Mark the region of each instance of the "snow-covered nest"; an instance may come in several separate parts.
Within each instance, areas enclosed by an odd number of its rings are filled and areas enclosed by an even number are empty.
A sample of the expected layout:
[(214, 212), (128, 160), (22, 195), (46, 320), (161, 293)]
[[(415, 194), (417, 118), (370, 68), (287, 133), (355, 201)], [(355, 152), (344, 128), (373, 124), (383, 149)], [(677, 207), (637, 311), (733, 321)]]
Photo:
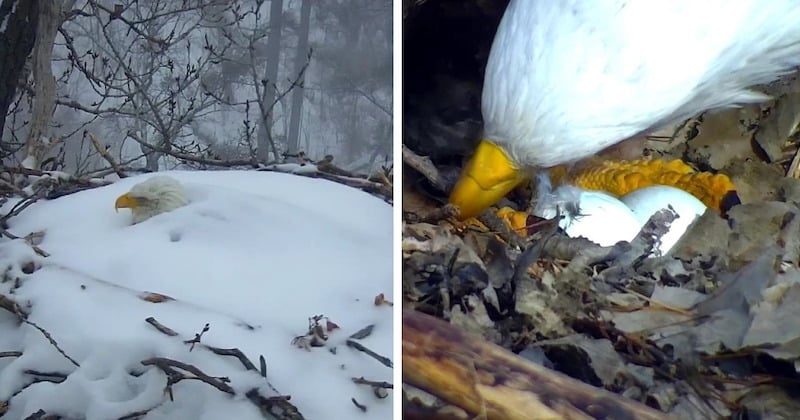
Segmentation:
[[(365, 352), (347, 345), (350, 335), (372, 324), (372, 335), (351, 340), (392, 361), (392, 306), (374, 302), (379, 293), (392, 300), (392, 207), (366, 193), (331, 182), (278, 173), (237, 171), (183, 172), (163, 172), (186, 185), (191, 204), (132, 226), (129, 211), (114, 212), (115, 199), (152, 174), (125, 179), (107, 186), (36, 204), (10, 220), (9, 231), (19, 236), (44, 231), (39, 248), (50, 256), (39, 256), (25, 240), (0, 242), (0, 307), (4, 296), (21, 305), (28, 322), (0, 308), (0, 356), (0, 384), (0, 418), (23, 418), (39, 410), (68, 419), (112, 419), (142, 412), (129, 418), (163, 419), (255, 419), (264, 417), (247, 393), (255, 388), (262, 397), (288, 396), (305, 418), (391, 418), (393, 397), (377, 398), (371, 386), (353, 382), (353, 378), (391, 382), (392, 370)], [(294, 338), (307, 334), (310, 317), (324, 315), (321, 325), (341, 327), (324, 333), (329, 337), (324, 347), (305, 346), (310, 340)], [(200, 380), (183, 380), (167, 388), (169, 370), (193, 378), (197, 375), (165, 359), (192, 365), (208, 376), (211, 383), (228, 385), (233, 395)], [(249, 371), (239, 358), (216, 354), (208, 348), (239, 348), (257, 369)], [(266, 379), (259, 373), (262, 354), (266, 364)], [(156, 328), (157, 324), (177, 332), (175, 336)], [(198, 343), (184, 343), (203, 331)], [(352, 400), (367, 408), (364, 412)]]

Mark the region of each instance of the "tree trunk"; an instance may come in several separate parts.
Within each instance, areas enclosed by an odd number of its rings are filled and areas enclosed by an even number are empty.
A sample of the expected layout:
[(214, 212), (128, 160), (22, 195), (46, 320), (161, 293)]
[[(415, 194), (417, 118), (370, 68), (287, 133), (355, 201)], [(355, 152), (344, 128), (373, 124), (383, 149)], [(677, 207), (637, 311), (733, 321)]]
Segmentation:
[(23, 74), (26, 61), (33, 48), (36, 35), (39, 0), (2, 0), (0, 7), (0, 20), (6, 22), (5, 29), (0, 35), (0, 133), (3, 132), (6, 116), (10, 105), (13, 101), (20, 78)]
[(163, 158), (163, 153), (158, 151), (153, 151), (151, 148), (144, 146), (141, 147), (145, 157), (145, 169), (150, 172), (159, 172), (159, 163), (162, 156)]
[[(292, 104), (289, 131), (287, 141), (287, 152), (293, 154), (298, 151), (300, 126), (304, 96), (303, 79), (297, 81), (301, 84), (295, 87), (292, 93)], [(301, 7), (301, 16), (298, 45), (295, 54), (295, 62), (294, 64), (295, 74), (299, 74), (308, 58), (308, 50), (311, 7), (311, 1), (307, 0), (303, 0)]]
[(27, 150), (27, 156), (25, 160), (25, 166), (34, 169), (38, 169), (46, 153), (55, 145), (55, 141), (49, 137), (49, 128), (55, 106), (56, 88), (55, 78), (52, 72), (52, 54), (55, 38), (62, 19), (62, 2), (58, 0), (50, 0), (39, 3), (36, 40), (33, 49), (33, 75), (35, 84), (33, 110), (29, 131), (26, 142)]
[[(273, 104), (276, 98), (276, 85), (278, 76), (281, 48), (281, 40), (283, 21), (283, 11), (282, 13), (283, 0), (271, 0), (269, 29), (270, 31), (266, 49), (266, 64), (263, 89), (263, 93), (260, 105), (261, 119), (257, 137), (258, 153), (257, 158), (262, 162), (266, 162), (269, 158), (270, 146), (272, 145), (271, 130), (273, 118)], [(277, 149), (272, 151), (277, 153)], [(275, 155), (275, 160), (279, 157)]]

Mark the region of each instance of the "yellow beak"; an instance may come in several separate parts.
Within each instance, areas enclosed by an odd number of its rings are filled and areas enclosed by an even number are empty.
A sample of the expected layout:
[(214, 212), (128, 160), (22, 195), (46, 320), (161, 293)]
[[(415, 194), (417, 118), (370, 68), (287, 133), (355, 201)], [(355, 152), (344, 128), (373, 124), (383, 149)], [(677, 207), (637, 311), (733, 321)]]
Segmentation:
[(119, 210), (121, 208), (134, 208), (139, 207), (138, 201), (132, 196), (128, 193), (126, 193), (117, 198), (115, 202), (115, 210)]
[(480, 215), (484, 210), (498, 201), (517, 186), (524, 179), (524, 175), (514, 164), (505, 152), (499, 146), (486, 140), (482, 140), (473, 156), (465, 167), (449, 198), (449, 203), (458, 206), (460, 212), (457, 218), (461, 220)]

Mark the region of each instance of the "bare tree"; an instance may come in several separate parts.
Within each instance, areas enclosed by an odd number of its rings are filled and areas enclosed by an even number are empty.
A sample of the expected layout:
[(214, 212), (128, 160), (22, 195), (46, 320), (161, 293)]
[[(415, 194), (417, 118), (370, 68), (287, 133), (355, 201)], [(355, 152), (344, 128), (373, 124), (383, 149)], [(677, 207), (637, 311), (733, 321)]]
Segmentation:
[[(6, 115), (16, 95), (21, 80), (27, 80), (25, 66), (27, 57), (33, 49), (37, 26), (39, 0), (3, 0), (0, 4), (0, 19), (6, 22), (4, 30), (0, 31), (0, 82), (0, 124), (0, 132), (5, 132)], [(13, 155), (19, 149), (4, 140), (1, 144), (3, 152), (3, 158)]]
[(50, 134), (50, 127), (55, 106), (56, 90), (56, 81), (52, 71), (52, 56), (55, 39), (59, 28), (65, 17), (66, 13), (73, 5), (74, 1), (53, 0), (40, 2), (38, 9), (36, 39), (34, 44), (32, 61), (33, 77), (35, 82), (32, 118), (26, 142), (27, 150), (23, 166), (28, 168), (39, 169), (42, 161), (46, 155), (58, 140)]
[(316, 59), (324, 64), (317, 67), (323, 72), (317, 86), (324, 96), (324, 100), (332, 103), (328, 107), (328, 119), (337, 123), (337, 133), (343, 137), (341, 148), (345, 160), (362, 162), (366, 166), (371, 167), (378, 156), (391, 156), (392, 92), (392, 38), (390, 13), (391, 1), (355, 0), (344, 2), (333, 0), (322, 0), (318, 5), (321, 22), (316, 24), (326, 30), (326, 41), (320, 49)]
[[(89, 0), (80, 15), (84, 20), (74, 22), (70, 30), (62, 30), (72, 71), (76, 71), (83, 75), (94, 93), (94, 99), (89, 103), (61, 100), (57, 103), (88, 113), (116, 120), (123, 128), (127, 137), (138, 143), (148, 170), (159, 170), (159, 159), (171, 152), (196, 152), (204, 149), (191, 139), (187, 139), (192, 121), (215, 111), (217, 92), (209, 92), (201, 82), (202, 74), (218, 64), (229, 45), (210, 43), (208, 35), (213, 29), (230, 25), (236, 17), (234, 10), (238, 3), (225, 0), (213, 0), (179, 3), (168, 0), (134, 0), (111, 9), (99, 2)], [(76, 36), (92, 47), (85, 52), (79, 51), (76, 45)]]
[[(263, 19), (261, 11), (264, 1), (256, 0), (252, 7), (241, 10), (242, 16), (232, 30), (219, 31), (219, 35), (232, 45), (223, 60), (222, 67), (226, 69), (226, 75), (218, 74), (213, 78), (216, 82), (226, 84), (225, 90), (232, 92), (224, 97), (218, 98), (220, 102), (240, 112), (243, 116), (240, 137), (234, 142), (243, 148), (252, 152), (259, 162), (267, 162), (273, 159), (278, 159), (286, 151), (285, 134), (278, 138), (273, 134), (277, 111), (282, 111), (281, 103), (288, 94), (301, 86), (310, 58), (310, 53), (298, 58), (299, 66), (294, 74), (284, 80), (279, 76), (281, 59), (285, 51), (281, 46), (281, 31), (276, 30), (275, 25), (283, 27), (285, 18), (282, 11), (276, 11), (279, 1), (270, 2), (270, 16), (268, 20)], [(225, 145), (218, 145), (216, 149), (221, 149)]]
[[(387, 0), (330, 0), (287, 2), (276, 0), (203, 0), (176, 2), (169, 0), (56, 0), (38, 8), (39, 1), (0, 0), (0, 18), (4, 12), (29, 17), (9, 22), (5, 35), (9, 42), (0, 47), (10, 58), (0, 66), (9, 74), (4, 83), (19, 92), (6, 98), (8, 109), (2, 145), (6, 158), (25, 159), (26, 166), (54, 171), (64, 169), (74, 174), (92, 176), (176, 167), (255, 166), (302, 149), (314, 160), (328, 154), (337, 155), (337, 163), (372, 161), (391, 153), (391, 2)], [(13, 55), (29, 57), (27, 68), (12, 61)], [(31, 36), (38, 26), (44, 36)], [(311, 60), (311, 45), (318, 54)]]
[[(278, 74), (281, 52), (281, 42), (283, 22), (283, 0), (271, 0), (269, 28), (269, 35), (267, 46), (266, 68), (261, 84), (262, 91), (259, 95), (260, 124), (258, 134), (258, 156), (260, 161), (268, 161), (268, 146), (275, 148), (272, 138), (271, 128), (273, 119), (271, 105), (275, 102), (276, 96)], [(256, 92), (258, 93), (259, 87), (256, 83)]]
[[(307, 0), (303, 0), (300, 13), (300, 25), (298, 31), (298, 44), (295, 53), (295, 63), (294, 61), (295, 72), (299, 74), (301, 70), (305, 65), (307, 58), (307, 53), (309, 46), (309, 40), (311, 13), (311, 1)], [(305, 91), (303, 85), (304, 80), (301, 80), (301, 84), (294, 89), (292, 93), (292, 103), (288, 137), (287, 138), (287, 152), (291, 154), (297, 153), (299, 146), (299, 132)]]

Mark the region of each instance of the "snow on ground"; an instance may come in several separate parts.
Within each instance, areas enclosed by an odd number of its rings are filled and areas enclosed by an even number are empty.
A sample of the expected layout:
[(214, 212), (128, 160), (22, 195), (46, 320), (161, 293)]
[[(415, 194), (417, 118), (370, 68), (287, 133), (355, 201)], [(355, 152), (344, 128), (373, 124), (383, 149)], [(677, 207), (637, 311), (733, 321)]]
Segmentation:
[[(48, 332), (63, 351), (81, 366), (76, 368), (34, 326), (18, 323), (13, 315), (0, 309), (0, 352), (20, 351), (20, 357), (0, 357), (0, 403), (8, 401), (7, 419), (24, 418), (40, 409), (63, 418), (110, 419), (147, 409), (146, 419), (253, 419), (264, 418), (243, 394), (256, 386), (265, 397), (277, 395), (267, 382), (310, 419), (391, 419), (393, 396), (378, 400), (369, 386), (353, 384), (352, 377), (392, 382), (392, 370), (371, 357), (344, 344), (351, 334), (373, 323), (373, 334), (358, 342), (392, 361), (392, 306), (375, 306), (374, 297), (381, 293), (392, 301), (392, 208), (378, 198), (332, 182), (278, 173), (246, 171), (161, 172), (184, 183), (192, 201), (189, 205), (131, 226), (129, 210), (114, 213), (114, 199), (153, 174), (128, 178), (107, 186), (36, 204), (10, 220), (10, 232), (20, 236), (45, 230), (40, 248), (51, 255), (41, 258), (22, 240), (0, 242), (0, 268), (6, 270), (0, 282), (0, 293), (28, 307), (29, 319)], [(184, 380), (172, 387), (173, 402), (165, 391), (167, 377), (161, 369), (140, 362), (153, 357), (168, 358), (193, 365), (212, 377), (228, 377), (237, 395), (230, 396), (198, 380)], [(293, 338), (307, 333), (309, 317), (322, 313), (341, 328), (331, 331), (326, 346), (302, 349), (292, 344)], [(201, 331), (207, 322), (211, 328), (201, 337), (201, 344), (224, 348), (239, 348), (258, 367), (260, 354), (266, 359), (267, 378), (246, 369), (236, 358), (216, 355), (206, 348), (182, 343)], [(144, 291), (168, 295), (176, 300), (153, 304), (140, 298)], [(180, 334), (174, 337), (162, 334), (144, 320), (150, 316)], [(69, 375), (61, 384), (41, 380), (44, 372)], [(27, 275), (25, 264), (32, 261), (38, 269)], [(364, 413), (351, 402), (351, 398), (368, 407)]]

